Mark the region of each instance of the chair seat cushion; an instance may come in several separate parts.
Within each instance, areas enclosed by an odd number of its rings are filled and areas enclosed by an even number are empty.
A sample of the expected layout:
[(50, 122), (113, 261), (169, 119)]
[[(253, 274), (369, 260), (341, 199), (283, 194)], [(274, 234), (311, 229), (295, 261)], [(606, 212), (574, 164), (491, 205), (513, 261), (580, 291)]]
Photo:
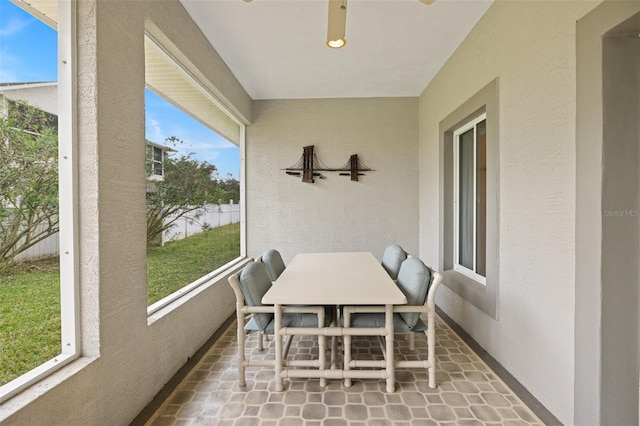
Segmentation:
[[(326, 305), (325, 307), (324, 305), (325, 315), (325, 321), (327, 317), (332, 318), (336, 309), (336, 307), (332, 305)], [(295, 305), (287, 305), (285, 306), (299, 307), (306, 306), (310, 306), (308, 305), (297, 305), (293, 304)]]
[[(385, 327), (385, 313), (352, 313), (351, 318), (350, 327), (367, 328), (377, 328)], [(427, 326), (421, 318), (418, 319), (413, 327), (410, 327), (399, 313), (394, 313), (393, 317), (394, 325), (394, 332), (400, 333), (403, 332), (421, 332), (426, 330)]]
[(271, 324), (273, 323), (273, 314), (260, 314), (261, 321), (268, 318), (268, 320), (265, 327), (261, 327), (256, 321), (254, 314), (244, 327), (245, 331), (249, 332), (253, 332), (262, 331)]
[[(317, 315), (309, 313), (285, 313), (282, 317), (282, 327), (318, 327)], [(246, 324), (245, 329), (247, 331), (263, 331), (267, 333), (272, 334), (274, 330), (274, 319), (272, 314), (269, 314), (272, 318), (265, 328), (260, 328), (253, 318)], [(325, 327), (329, 326), (331, 322), (331, 316), (325, 316)]]

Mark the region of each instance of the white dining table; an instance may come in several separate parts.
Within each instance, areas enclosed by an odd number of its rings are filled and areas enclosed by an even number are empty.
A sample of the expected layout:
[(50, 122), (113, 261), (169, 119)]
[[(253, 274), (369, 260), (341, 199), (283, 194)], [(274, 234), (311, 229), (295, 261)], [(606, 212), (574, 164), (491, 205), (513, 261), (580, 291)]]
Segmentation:
[[(280, 276), (263, 297), (262, 303), (274, 305), (275, 367), (276, 391), (284, 390), (284, 379), (288, 377), (297, 377), (320, 378), (323, 386), (327, 379), (345, 379), (346, 385), (353, 378), (371, 378), (386, 379), (388, 392), (395, 392), (393, 306), (406, 304), (408, 300), (371, 252), (339, 252), (337, 253), (305, 253), (296, 255)], [(365, 370), (339, 369), (332, 362), (332, 368), (318, 370), (285, 368), (282, 350), (283, 339), (285, 335), (352, 336), (363, 335), (367, 336), (376, 335), (385, 337), (385, 368), (374, 370)], [(335, 323), (328, 327), (307, 328), (295, 327), (282, 327), (282, 305), (342, 306), (347, 305), (383, 305), (385, 309), (385, 327), (371, 328), (342, 327)], [(325, 353), (320, 353), (319, 357), (326, 357)]]

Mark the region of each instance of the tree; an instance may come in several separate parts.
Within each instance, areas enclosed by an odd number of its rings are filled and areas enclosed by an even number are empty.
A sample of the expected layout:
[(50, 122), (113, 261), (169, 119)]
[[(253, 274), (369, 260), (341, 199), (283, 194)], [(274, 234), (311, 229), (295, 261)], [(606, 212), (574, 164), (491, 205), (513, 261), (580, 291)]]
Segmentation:
[(222, 194), (223, 195), (217, 199), (224, 203), (228, 203), (233, 199), (237, 204), (239, 200), (240, 188), (239, 181), (233, 178), (232, 174), (227, 174), (226, 179), (222, 180), (223, 179), (218, 180), (217, 185), (219, 189)]
[(17, 255), (57, 232), (59, 228), (58, 204), (58, 140), (57, 129), (50, 115), (21, 101), (8, 103), (4, 116), (0, 115), (0, 265), (11, 263)]
[[(194, 153), (182, 154), (176, 158), (172, 158), (167, 155), (164, 160), (164, 181), (156, 182), (154, 191), (147, 192), (147, 244), (154, 244), (163, 232), (171, 228), (177, 220), (187, 215), (198, 217), (202, 214), (204, 205), (209, 201), (211, 195), (216, 192), (216, 183), (217, 170), (216, 166), (193, 158)], [(171, 136), (166, 141), (174, 146), (183, 142), (179, 139)]]

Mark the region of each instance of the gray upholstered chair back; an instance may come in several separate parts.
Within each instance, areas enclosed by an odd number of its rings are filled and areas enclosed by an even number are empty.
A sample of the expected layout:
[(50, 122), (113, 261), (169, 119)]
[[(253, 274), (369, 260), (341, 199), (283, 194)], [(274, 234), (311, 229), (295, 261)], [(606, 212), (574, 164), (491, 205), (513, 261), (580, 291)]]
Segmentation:
[[(246, 306), (263, 306), (262, 298), (272, 285), (267, 269), (264, 264), (257, 262), (250, 262), (238, 275), (239, 286), (245, 302)], [(274, 314), (254, 313), (253, 318), (260, 330), (266, 328)]]
[[(431, 280), (431, 271), (418, 257), (409, 257), (401, 264), (397, 279), (397, 283), (399, 287), (403, 292), (407, 299), (407, 305), (421, 305), (425, 304)], [(413, 328), (419, 320), (420, 312), (401, 312), (400, 314), (409, 327)]]
[(280, 254), (277, 250), (273, 249), (269, 249), (261, 256), (261, 260), (266, 267), (269, 275), (271, 279), (271, 281), (275, 281), (281, 274), (285, 269), (285, 265), (283, 260)]
[(389, 245), (384, 251), (381, 263), (383, 267), (391, 277), (392, 279), (396, 280), (402, 263), (407, 259), (407, 254), (401, 246), (393, 244), (395, 245)]

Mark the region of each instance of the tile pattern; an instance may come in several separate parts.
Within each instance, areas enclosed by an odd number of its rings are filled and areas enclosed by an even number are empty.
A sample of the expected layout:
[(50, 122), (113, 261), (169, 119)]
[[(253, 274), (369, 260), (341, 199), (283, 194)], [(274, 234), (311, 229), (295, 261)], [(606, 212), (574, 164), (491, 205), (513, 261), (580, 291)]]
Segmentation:
[[(441, 319), (437, 318), (436, 331), (438, 368), (436, 389), (429, 389), (427, 371), (412, 369), (396, 369), (396, 393), (385, 393), (386, 381), (354, 379), (351, 388), (345, 388), (341, 380), (329, 380), (326, 388), (320, 387), (317, 379), (285, 379), (285, 392), (276, 392), (272, 368), (247, 367), (247, 387), (238, 387), (236, 360), (235, 321), (149, 420), (146, 425), (215, 425), (254, 426), (323, 425), (327, 426), (440, 425), (543, 425), (533, 413)], [(353, 337), (354, 359), (382, 359), (379, 343), (374, 337)], [(426, 336), (416, 335), (414, 352), (409, 350), (408, 343), (402, 336), (396, 335), (396, 356), (400, 359), (413, 359), (426, 352)], [(314, 337), (295, 337), (288, 358), (305, 359), (318, 356)], [(257, 351), (255, 334), (247, 338), (247, 354), (254, 359), (274, 359), (274, 341), (265, 342), (264, 352)]]

